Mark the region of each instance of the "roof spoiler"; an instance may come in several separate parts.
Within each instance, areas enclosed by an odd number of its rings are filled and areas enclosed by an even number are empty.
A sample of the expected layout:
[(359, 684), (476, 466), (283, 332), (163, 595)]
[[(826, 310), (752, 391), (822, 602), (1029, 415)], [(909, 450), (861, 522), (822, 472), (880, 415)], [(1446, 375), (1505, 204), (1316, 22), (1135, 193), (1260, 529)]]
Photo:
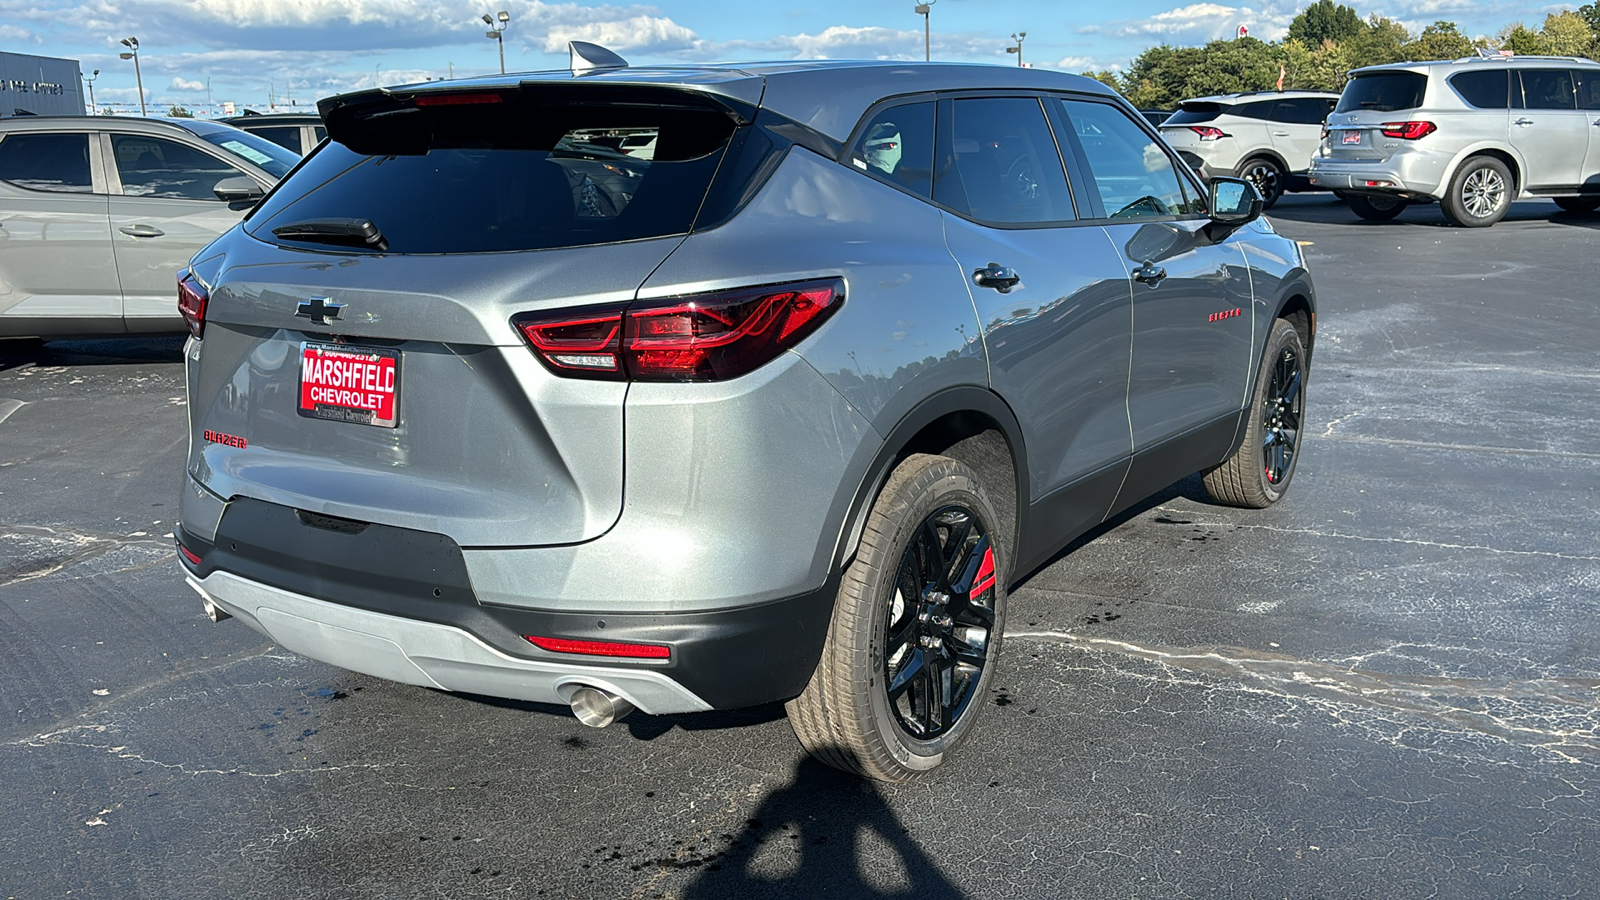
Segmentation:
[(570, 69), (574, 77), (601, 71), (605, 71), (628, 67), (627, 61), (612, 51), (599, 45), (583, 41), (569, 41)]

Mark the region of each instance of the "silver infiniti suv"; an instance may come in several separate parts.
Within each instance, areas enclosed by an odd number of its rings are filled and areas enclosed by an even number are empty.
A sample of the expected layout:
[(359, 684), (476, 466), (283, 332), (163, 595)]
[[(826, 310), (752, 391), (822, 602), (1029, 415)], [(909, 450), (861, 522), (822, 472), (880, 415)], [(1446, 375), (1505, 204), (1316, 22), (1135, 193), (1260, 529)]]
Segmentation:
[[(932, 769), (973, 730), (1002, 648), (1008, 589), (1088, 529), (1197, 469), (1220, 502), (1261, 508), (1284, 496), (1297, 462), (1315, 318), (1313, 288), (1298, 247), (1260, 219), (1260, 197), (1246, 181), (1219, 178), (1207, 193), (1129, 104), (1088, 78), (1013, 67), (832, 61), (634, 70), (598, 46), (581, 45), (568, 70), (369, 90), (321, 102), (330, 137), (240, 225), (198, 254), (178, 285), (193, 334), (186, 347), (191, 437), (177, 538), (181, 563), (213, 619), (235, 617), (291, 651), (398, 682), (569, 706), (585, 723), (603, 725), (634, 709), (668, 715), (785, 701), (800, 741), (826, 763), (877, 778), (901, 781)], [(618, 149), (618, 135), (653, 139), (649, 160)]]
[(1491, 57), (1370, 67), (1354, 71), (1335, 110), (1309, 177), (1315, 185), (1340, 192), (1357, 215), (1370, 220), (1392, 220), (1410, 203), (1439, 201), (1447, 220), (1461, 227), (1486, 227), (1502, 219), (1514, 199), (1549, 198), (1565, 211), (1588, 212), (1600, 208), (1600, 62), (1564, 57)]

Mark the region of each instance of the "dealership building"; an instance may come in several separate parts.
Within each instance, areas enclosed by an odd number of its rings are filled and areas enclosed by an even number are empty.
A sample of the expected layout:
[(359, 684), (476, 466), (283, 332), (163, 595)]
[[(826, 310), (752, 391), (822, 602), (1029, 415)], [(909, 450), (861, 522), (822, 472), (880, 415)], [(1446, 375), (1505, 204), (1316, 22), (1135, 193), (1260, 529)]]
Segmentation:
[(0, 52), (0, 117), (19, 115), (84, 115), (86, 110), (79, 62), (73, 59), (53, 58), (6, 52)]

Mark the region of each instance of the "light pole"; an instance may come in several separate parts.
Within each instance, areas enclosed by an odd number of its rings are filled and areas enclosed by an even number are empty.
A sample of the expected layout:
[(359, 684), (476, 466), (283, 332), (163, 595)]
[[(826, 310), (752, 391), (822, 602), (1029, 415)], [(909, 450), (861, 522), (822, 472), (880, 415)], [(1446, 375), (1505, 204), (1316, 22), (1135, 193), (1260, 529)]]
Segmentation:
[[(503, 34), (509, 23), (509, 12), (502, 10), (494, 18), (486, 13), (480, 18), (491, 28), (486, 33), (486, 37), (497, 41), (499, 48), (500, 72), (504, 74), (505, 70), (503, 43)], [(498, 21), (498, 27), (496, 27), (496, 21)]]
[(207, 92), (207, 118), (215, 118), (212, 102), (211, 85), (211, 76), (207, 76), (206, 80)]
[(931, 60), (931, 41), (930, 18), (930, 8), (936, 0), (928, 0), (928, 2), (917, 4), (914, 9), (914, 13), (923, 15), (925, 20), (925, 61)]
[(95, 69), (92, 76), (83, 76), (88, 87), (89, 93), (89, 105), (91, 115), (98, 114), (93, 97), (93, 84), (99, 75), (101, 70)]
[(1015, 53), (1017, 56), (1017, 66), (1023, 67), (1022, 45), (1023, 41), (1026, 37), (1026, 32), (1020, 32), (1011, 34), (1012, 39), (1016, 42), (1015, 46), (1006, 48), (1006, 53)]
[(138, 54), (139, 43), (137, 37), (130, 37), (120, 40), (121, 44), (129, 48), (129, 52), (123, 52), (119, 54), (120, 58), (125, 60), (130, 59), (134, 60), (136, 71), (136, 82), (139, 94), (141, 116), (147, 115), (142, 87), (142, 76), (140, 69)]

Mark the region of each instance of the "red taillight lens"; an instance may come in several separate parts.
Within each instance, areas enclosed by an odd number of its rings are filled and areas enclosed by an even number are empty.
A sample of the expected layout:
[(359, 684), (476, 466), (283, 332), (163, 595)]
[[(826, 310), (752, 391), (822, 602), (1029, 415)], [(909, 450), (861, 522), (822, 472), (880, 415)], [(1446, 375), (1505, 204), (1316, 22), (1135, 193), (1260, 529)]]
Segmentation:
[(735, 290), (697, 296), (638, 302), (622, 309), (594, 309), (552, 316), (530, 313), (513, 321), (547, 367), (559, 375), (644, 381), (716, 381), (741, 376), (765, 364), (808, 336), (844, 302), (844, 284), (839, 278), (825, 281)]
[(190, 563), (195, 566), (202, 566), (202, 559), (187, 548), (178, 543), (178, 549), (183, 557)]
[(460, 92), (462, 93), (422, 94), (415, 97), (413, 102), (417, 107), (493, 104), (502, 102), (502, 97), (499, 93), (477, 92)]
[(552, 652), (611, 657), (618, 657), (652, 659), (669, 659), (671, 651), (669, 647), (657, 645), (611, 642), (564, 639), (525, 635), (524, 638), (537, 647)]
[(1207, 126), (1190, 126), (1190, 130), (1198, 134), (1202, 141), (1209, 141), (1216, 140), (1229, 136), (1219, 128)]
[(185, 270), (179, 275), (177, 306), (192, 335), (197, 338), (202, 337), (208, 293), (204, 287), (197, 281), (189, 270)]
[(1383, 123), (1380, 127), (1381, 133), (1386, 137), (1396, 138), (1408, 140), (1416, 140), (1426, 136), (1437, 130), (1437, 126), (1433, 122), (1423, 121), (1408, 121), (1404, 122)]

